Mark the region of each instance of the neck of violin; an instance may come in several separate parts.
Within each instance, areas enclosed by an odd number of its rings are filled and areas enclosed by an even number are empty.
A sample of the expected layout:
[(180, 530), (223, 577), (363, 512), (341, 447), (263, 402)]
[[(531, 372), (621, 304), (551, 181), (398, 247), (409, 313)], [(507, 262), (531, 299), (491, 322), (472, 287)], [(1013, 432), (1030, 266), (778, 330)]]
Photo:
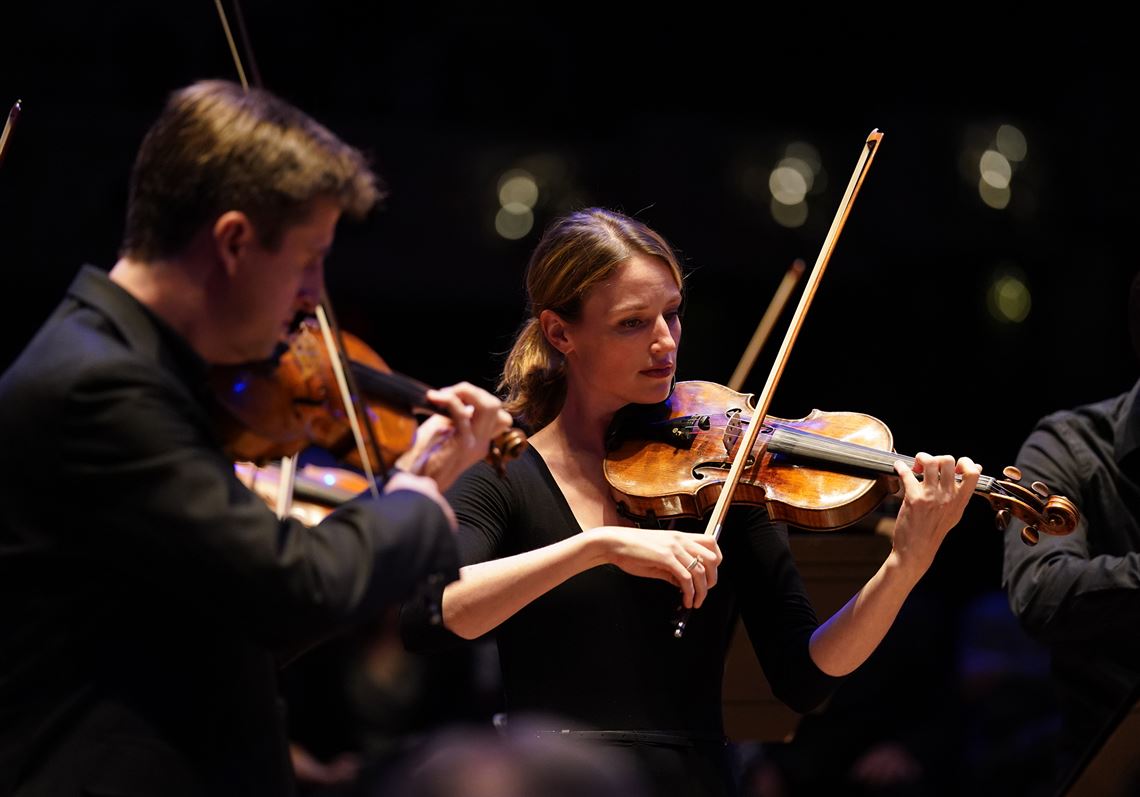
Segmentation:
[[(771, 422), (772, 432), (767, 438), (767, 448), (772, 453), (837, 465), (860, 473), (895, 474), (894, 462), (901, 461), (913, 469), (915, 458), (814, 434)], [(993, 491), (994, 477), (981, 476), (974, 493), (987, 494)], [(962, 476), (956, 474), (956, 479), (960, 481)], [(921, 481), (922, 475), (918, 474), (917, 478)]]
[(428, 388), (424, 384), (405, 376), (389, 372), (383, 372), (357, 362), (351, 362), (350, 367), (361, 392), (367, 397), (384, 403), (397, 409), (409, 411), (420, 409), (430, 410), (425, 397)]

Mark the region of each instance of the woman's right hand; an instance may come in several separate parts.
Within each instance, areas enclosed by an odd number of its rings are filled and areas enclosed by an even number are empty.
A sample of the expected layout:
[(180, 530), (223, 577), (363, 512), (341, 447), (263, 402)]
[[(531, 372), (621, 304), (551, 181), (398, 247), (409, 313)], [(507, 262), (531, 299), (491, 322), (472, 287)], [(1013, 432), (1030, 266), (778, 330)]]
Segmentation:
[(577, 574), (602, 564), (613, 564), (632, 575), (666, 581), (680, 588), (685, 608), (699, 607), (717, 580), (717, 569), (723, 557), (715, 540), (710, 536), (665, 530), (642, 530), (630, 527), (606, 526), (575, 534), (549, 545), (509, 556), (465, 566), (460, 570), (460, 579), (447, 585), (443, 594), (442, 608), (445, 627), (464, 638), (473, 639), (494, 629), (525, 606)]
[(723, 557), (715, 539), (708, 535), (656, 529), (640, 529), (618, 526), (604, 526), (588, 530), (587, 535), (595, 535), (605, 544), (606, 560), (626, 572), (639, 577), (655, 578), (672, 583), (681, 590), (684, 608), (698, 608), (703, 604), (708, 592), (717, 582), (717, 569)]

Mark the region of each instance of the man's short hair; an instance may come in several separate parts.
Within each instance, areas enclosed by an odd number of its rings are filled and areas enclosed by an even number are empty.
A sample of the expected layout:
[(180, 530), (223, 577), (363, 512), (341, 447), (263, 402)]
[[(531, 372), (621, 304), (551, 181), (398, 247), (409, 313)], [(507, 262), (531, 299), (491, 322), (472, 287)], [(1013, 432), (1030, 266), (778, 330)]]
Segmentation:
[(198, 231), (226, 211), (237, 210), (249, 215), (264, 246), (277, 248), (287, 227), (306, 218), (315, 197), (332, 198), (349, 216), (362, 217), (381, 199), (382, 191), (364, 156), (297, 108), (263, 90), (248, 90), (226, 81), (203, 81), (174, 92), (141, 144), (132, 172), (122, 255), (141, 260), (169, 257), (183, 250)]

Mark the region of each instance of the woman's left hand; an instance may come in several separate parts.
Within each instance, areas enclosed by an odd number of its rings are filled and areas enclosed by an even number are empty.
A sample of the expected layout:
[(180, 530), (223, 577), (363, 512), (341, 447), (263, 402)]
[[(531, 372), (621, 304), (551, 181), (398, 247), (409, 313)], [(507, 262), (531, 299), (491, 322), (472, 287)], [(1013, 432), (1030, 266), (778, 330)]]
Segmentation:
[[(892, 554), (903, 568), (917, 579), (929, 568), (939, 547), (949, 530), (958, 523), (975, 489), (982, 468), (966, 457), (955, 460), (950, 456), (934, 456), (919, 452), (912, 470), (899, 460), (893, 463), (902, 483), (904, 496), (895, 526)], [(922, 474), (922, 480), (918, 479), (915, 474)]]

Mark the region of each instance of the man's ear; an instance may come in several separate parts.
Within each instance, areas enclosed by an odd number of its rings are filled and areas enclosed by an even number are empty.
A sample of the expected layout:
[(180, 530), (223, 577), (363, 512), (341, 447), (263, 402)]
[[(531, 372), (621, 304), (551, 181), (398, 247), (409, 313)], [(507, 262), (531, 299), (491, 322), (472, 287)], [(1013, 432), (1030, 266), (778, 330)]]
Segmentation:
[(227, 276), (232, 277), (236, 274), (241, 258), (246, 248), (256, 242), (256, 232), (249, 217), (240, 211), (231, 210), (224, 213), (215, 220), (211, 232), (215, 251), (225, 270)]
[(568, 354), (573, 348), (569, 335), (568, 324), (555, 312), (547, 308), (541, 312), (538, 318), (538, 322), (547, 341), (558, 351), (564, 355)]

